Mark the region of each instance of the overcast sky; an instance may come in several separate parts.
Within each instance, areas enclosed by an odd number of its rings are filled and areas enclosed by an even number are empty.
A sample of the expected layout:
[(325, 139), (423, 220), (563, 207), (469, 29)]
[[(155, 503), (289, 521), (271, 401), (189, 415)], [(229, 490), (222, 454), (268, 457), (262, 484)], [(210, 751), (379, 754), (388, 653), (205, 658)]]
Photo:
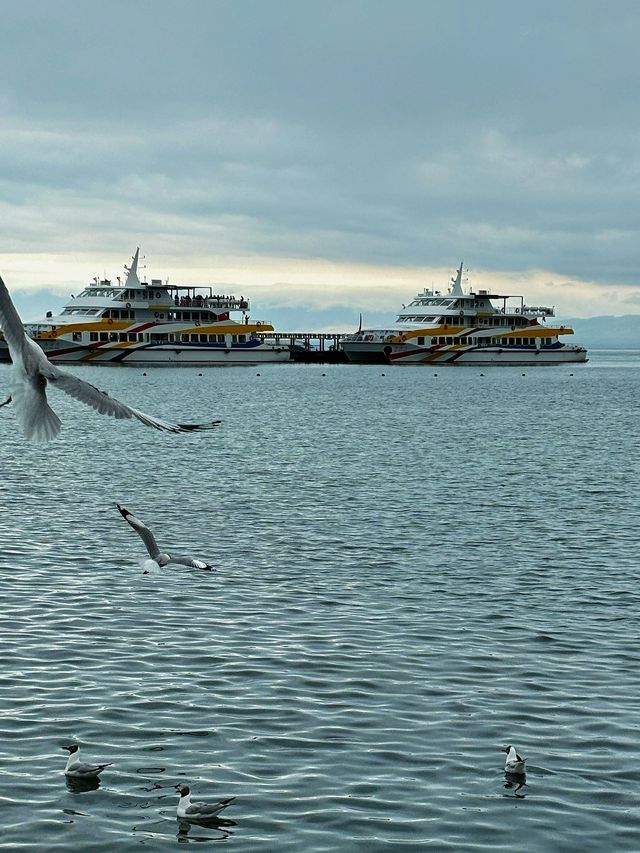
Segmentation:
[(0, 269), (10, 287), (75, 291), (95, 274), (117, 275), (138, 244), (146, 254), (149, 274), (173, 281), (221, 281), (269, 309), (287, 304), (308, 311), (392, 311), (424, 285), (443, 285), (462, 258), (470, 265), (470, 283), (525, 293), (528, 301), (553, 304), (570, 316), (640, 313), (640, 253), (638, 201), (640, 197), (639, 2), (544, 1), (531, 4), (485, 0), (130, 0), (4, 0), (0, 33)]

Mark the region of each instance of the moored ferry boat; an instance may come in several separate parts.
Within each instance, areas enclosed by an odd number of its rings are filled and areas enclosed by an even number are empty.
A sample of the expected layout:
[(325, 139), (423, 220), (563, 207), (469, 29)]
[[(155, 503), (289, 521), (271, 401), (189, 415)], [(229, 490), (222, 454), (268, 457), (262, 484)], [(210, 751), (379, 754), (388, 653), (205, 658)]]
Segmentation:
[(530, 365), (587, 362), (587, 350), (581, 346), (567, 344), (560, 340), (561, 336), (573, 334), (573, 329), (563, 326), (546, 325), (548, 318), (554, 317), (554, 308), (525, 305), (523, 296), (494, 294), (486, 290), (464, 292), (462, 287), (463, 265), (461, 264), (446, 293), (427, 288), (400, 311), (396, 323), (388, 329), (363, 329), (342, 339), (341, 346), (350, 361), (394, 364), (466, 364)]
[[(170, 285), (162, 280), (140, 281), (138, 274), (139, 252), (137, 248), (123, 284), (97, 278), (67, 304), (56, 317), (50, 311), (43, 321), (25, 324), (25, 329), (44, 351), (50, 360), (60, 362), (121, 363), (143, 365), (222, 365), (290, 361), (289, 346), (269, 342), (261, 336), (274, 330), (267, 322), (249, 322), (249, 301), (235, 296), (215, 294), (212, 286), (194, 286)], [(0, 348), (0, 354), (8, 360), (8, 350), (5, 345)], [(242, 323), (230, 318), (234, 312), (242, 315)]]

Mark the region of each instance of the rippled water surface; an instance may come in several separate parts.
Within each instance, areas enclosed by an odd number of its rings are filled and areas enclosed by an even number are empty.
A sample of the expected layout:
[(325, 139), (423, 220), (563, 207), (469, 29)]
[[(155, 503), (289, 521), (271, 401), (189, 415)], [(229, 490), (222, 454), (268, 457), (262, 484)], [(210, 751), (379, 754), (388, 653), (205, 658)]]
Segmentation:
[[(171, 850), (179, 843), (224, 844), (235, 851), (640, 850), (638, 721), (640, 708), (638, 353), (595, 353), (587, 366), (536, 369), (406, 368), (281, 365), (207, 370), (75, 368), (75, 373), (150, 413), (181, 420), (224, 418), (214, 433), (172, 436), (103, 417), (52, 390), (49, 395), (64, 424), (61, 437), (42, 449), (25, 443), (8, 406), (0, 411), (0, 787), (1, 847), (12, 851)], [(161, 543), (216, 563), (212, 574), (175, 566), (143, 576), (144, 545), (118, 514), (115, 502), (125, 503), (154, 529)], [(181, 825), (175, 818), (175, 783), (189, 783), (198, 799), (237, 796), (220, 826)], [(69, 791), (62, 773), (69, 739), (80, 741), (84, 759), (111, 763), (96, 791)], [(502, 746), (512, 742), (529, 761), (525, 787), (505, 787)], [(7, 387), (8, 367), (0, 366), (0, 389)]]

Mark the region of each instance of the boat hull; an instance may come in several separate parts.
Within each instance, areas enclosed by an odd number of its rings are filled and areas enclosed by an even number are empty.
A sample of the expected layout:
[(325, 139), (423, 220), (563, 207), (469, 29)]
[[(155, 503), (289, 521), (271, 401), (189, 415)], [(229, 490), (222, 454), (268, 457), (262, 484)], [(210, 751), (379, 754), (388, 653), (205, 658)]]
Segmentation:
[(532, 347), (509, 347), (443, 346), (423, 348), (412, 345), (392, 344), (385, 344), (378, 342), (343, 342), (343, 348), (349, 360), (358, 363), (382, 363), (395, 365), (449, 365), (453, 366), (478, 365), (528, 366), (545, 365), (554, 365), (570, 363), (583, 363), (588, 360), (586, 348), (559, 344), (553, 347), (543, 347), (539, 349)]
[(349, 362), (359, 363), (380, 364), (388, 364), (388, 355), (385, 351), (383, 344), (379, 343), (359, 342), (347, 342), (343, 341), (340, 346)]
[[(251, 346), (211, 347), (186, 343), (179, 347), (168, 345), (143, 345), (128, 347), (106, 344), (96, 347), (87, 347), (59, 339), (55, 341), (39, 342), (50, 361), (57, 363), (121, 364), (143, 366), (211, 366), (252, 365), (270, 363), (279, 363), (291, 361), (288, 347)], [(0, 361), (10, 361), (8, 349), (4, 342), (0, 342)]]

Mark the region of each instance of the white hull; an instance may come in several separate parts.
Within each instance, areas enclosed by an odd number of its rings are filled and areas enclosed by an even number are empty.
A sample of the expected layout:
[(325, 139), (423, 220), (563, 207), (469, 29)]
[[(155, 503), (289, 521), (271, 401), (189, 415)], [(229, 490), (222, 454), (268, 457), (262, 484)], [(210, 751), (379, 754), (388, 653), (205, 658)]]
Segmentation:
[[(96, 349), (74, 345), (60, 340), (55, 346), (48, 345), (43, 347), (50, 361), (58, 363), (120, 364), (142, 366), (213, 366), (250, 365), (287, 362), (291, 360), (288, 347), (274, 347), (264, 346), (245, 348), (241, 347), (221, 348), (192, 346), (174, 347), (166, 345), (125, 349), (107, 345)], [(2, 341), (0, 345), (0, 360), (9, 360), (8, 350)]]
[(251, 365), (278, 362), (286, 362), (290, 360), (290, 354), (287, 348), (216, 349), (196, 348), (174, 348), (167, 346), (159, 346), (152, 349), (143, 349), (128, 351), (113, 349), (85, 352), (75, 352), (57, 355), (46, 353), (52, 362), (117, 363), (132, 365), (175, 366), (210, 366)]
[(518, 348), (441, 346), (433, 349), (417, 347), (412, 345), (384, 345), (378, 342), (343, 342), (342, 346), (350, 361), (362, 363), (383, 363), (395, 365), (494, 365), (517, 366), (552, 365), (571, 363), (583, 363), (587, 361), (587, 352), (584, 348), (566, 345), (538, 349), (527, 347)]

